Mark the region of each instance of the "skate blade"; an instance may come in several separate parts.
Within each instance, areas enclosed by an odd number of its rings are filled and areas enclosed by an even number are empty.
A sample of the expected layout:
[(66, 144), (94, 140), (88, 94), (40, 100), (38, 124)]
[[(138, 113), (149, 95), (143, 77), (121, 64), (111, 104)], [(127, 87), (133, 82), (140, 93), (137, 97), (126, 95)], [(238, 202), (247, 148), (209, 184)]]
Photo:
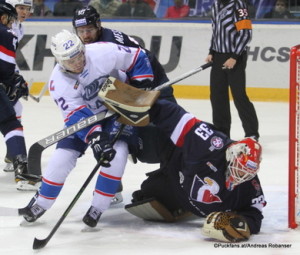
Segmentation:
[(111, 205), (115, 205), (120, 203), (123, 202), (123, 197), (121, 193), (120, 191), (120, 193), (116, 193), (115, 195), (111, 200)]
[(7, 163), (3, 170), (5, 172), (14, 172), (14, 168), (12, 163)]
[(17, 185), (17, 190), (20, 191), (38, 191), (40, 186), (41, 186), (41, 183), (40, 182), (33, 184), (32, 184), (28, 181), (23, 181), (21, 180), (17, 182), (16, 187)]
[(93, 228), (88, 226), (84, 226), (84, 228), (80, 231), (84, 233), (93, 232), (99, 232), (101, 229), (99, 227), (95, 227)]
[(33, 222), (29, 222), (24, 219), (20, 222), (19, 226), (20, 224), (20, 227), (33, 227), (42, 225), (46, 222), (40, 220), (38, 221)]

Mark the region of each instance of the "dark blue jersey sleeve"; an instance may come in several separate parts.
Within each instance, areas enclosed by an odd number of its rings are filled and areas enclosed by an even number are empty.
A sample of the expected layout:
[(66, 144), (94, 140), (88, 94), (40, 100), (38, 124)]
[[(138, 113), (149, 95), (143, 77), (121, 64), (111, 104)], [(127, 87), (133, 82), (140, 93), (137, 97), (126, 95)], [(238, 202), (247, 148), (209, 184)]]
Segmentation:
[[(102, 27), (100, 36), (98, 39), (98, 41), (110, 42), (118, 44), (129, 47), (140, 48), (144, 51), (148, 58), (150, 62), (154, 75), (154, 79), (151, 83), (150, 86), (152, 89), (164, 83), (169, 81), (169, 80), (162, 65), (160, 63), (157, 58), (153, 53), (146, 49), (141, 46), (138, 41), (137, 41), (132, 37), (120, 31), (115, 30)], [(173, 95), (173, 88), (170, 86), (161, 91), (160, 98), (162, 98), (176, 102), (176, 101)]]
[(0, 82), (5, 83), (3, 84), (9, 85), (13, 77), (15, 71), (16, 61), (15, 61), (17, 42), (17, 38), (10, 29), (1, 24), (0, 25)]

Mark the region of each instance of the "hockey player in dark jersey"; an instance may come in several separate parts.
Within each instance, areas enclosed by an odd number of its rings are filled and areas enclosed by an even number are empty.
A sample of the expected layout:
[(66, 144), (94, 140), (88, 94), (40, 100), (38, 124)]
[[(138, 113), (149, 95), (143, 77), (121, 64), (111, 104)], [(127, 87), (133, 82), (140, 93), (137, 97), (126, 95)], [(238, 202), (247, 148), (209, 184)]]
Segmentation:
[(264, 195), (257, 174), (261, 160), (261, 145), (255, 140), (251, 138), (246, 138), (240, 141), (233, 141), (223, 133), (219, 131), (211, 124), (200, 120), (177, 105), (161, 99), (150, 109), (150, 119), (169, 136), (176, 147), (167, 164), (156, 171), (150, 173), (145, 181), (141, 184), (141, 189), (133, 193), (133, 203), (125, 207), (128, 211), (137, 216), (149, 220), (156, 220), (175, 221), (188, 212), (200, 217), (207, 217), (203, 229), (204, 234), (217, 240), (234, 242), (247, 240), (251, 234), (255, 234), (260, 231), (262, 219), (262, 209), (265, 205)]
[[(138, 48), (136, 47), (142, 48), (137, 41), (133, 38), (120, 31), (102, 27), (101, 24), (100, 15), (93, 6), (88, 6), (76, 10), (73, 17), (72, 23), (74, 29), (76, 33), (80, 38), (84, 44), (87, 44), (101, 41), (110, 42), (116, 43), (124, 46)], [(146, 53), (148, 58), (149, 58), (154, 75), (154, 79), (153, 82), (144, 84), (131, 84), (137, 87), (142, 88), (151, 89), (160, 85), (168, 81), (169, 80), (162, 66), (159, 62), (154, 54), (148, 50), (143, 48)], [(176, 102), (173, 93), (173, 89), (171, 86), (161, 91), (160, 97), (171, 101)]]
[(16, 50), (18, 41), (16, 36), (12, 31), (12, 23), (17, 19), (17, 13), (14, 7), (11, 4), (0, 2), (0, 15), (1, 19), (0, 24), (0, 98), (0, 130), (4, 137), (7, 147), (8, 153), (12, 159), (16, 178), (16, 182), (23, 180), (30, 182), (31, 179), (34, 183), (39, 178), (32, 177), (28, 175), (27, 164), (27, 155), (22, 123), (17, 120), (16, 113), (14, 109), (14, 104), (23, 96), (28, 97), (28, 90), (27, 83), (20, 74), (15, 73), (16, 62), (15, 59)]

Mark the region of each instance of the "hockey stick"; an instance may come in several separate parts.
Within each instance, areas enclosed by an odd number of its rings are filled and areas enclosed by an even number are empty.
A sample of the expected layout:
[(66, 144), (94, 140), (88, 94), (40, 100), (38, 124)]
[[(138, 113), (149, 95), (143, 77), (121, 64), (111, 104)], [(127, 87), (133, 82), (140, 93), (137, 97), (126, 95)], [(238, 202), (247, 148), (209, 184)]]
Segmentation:
[[(37, 102), (41, 102), (40, 101), (42, 97), (45, 93), (47, 89), (48, 88), (47, 83), (45, 83), (40, 92), (38, 96), (36, 97), (29, 93), (29, 97), (35, 101)], [(33, 82), (30, 82), (30, 86), (29, 84), (28, 88), (30, 91), (31, 86), (32, 88)]]
[(185, 73), (171, 81), (165, 83), (153, 89), (154, 90), (161, 90), (174, 84), (178, 82), (195, 74), (211, 66), (212, 66), (212, 62), (209, 62), (205, 64), (186, 73)]
[(104, 119), (106, 112), (102, 112), (95, 115), (93, 115), (87, 118), (68, 127), (54, 133), (40, 140), (32, 145), (29, 150), (28, 155), (28, 168), (30, 172), (30, 174), (39, 176), (40, 174), (41, 176), (41, 156), (43, 151), (47, 148), (61, 140), (87, 127), (103, 119)]
[(33, 98), (36, 102), (40, 102), (41, 99), (45, 93), (47, 89), (48, 88), (47, 83), (45, 83), (38, 96), (39, 97), (32, 97), (32, 100)]
[[(101, 158), (96, 165), (84, 183), (81, 188), (72, 201), (61, 217), (56, 224), (52, 230), (49, 234), (45, 239), (39, 239), (35, 238), (33, 244), (33, 249), (36, 250), (45, 247), (57, 230), (69, 213), (86, 188), (98, 170), (100, 166), (103, 161), (103, 158)], [(125, 126), (125, 125), (122, 124), (119, 129), (112, 142), (112, 145), (116, 142)]]
[[(39, 102), (39, 98), (34, 96), (33, 95), (29, 93), (29, 97), (34, 100), (34, 101)], [(27, 100), (26, 98), (25, 100)]]
[[(100, 117), (101, 113), (99, 113), (81, 121), (67, 128), (61, 130), (47, 137), (40, 140), (32, 145), (29, 150), (28, 157), (28, 167), (30, 174), (37, 175), (37, 176), (41, 175), (41, 157), (42, 153), (45, 149), (61, 140), (78, 131), (93, 124), (98, 121), (105, 118), (101, 116)], [(161, 90), (174, 84), (207, 68), (213, 64), (210, 62), (186, 73), (171, 81), (169, 81), (155, 88), (154, 90)], [(119, 113), (123, 112), (125, 111), (119, 108)], [(118, 109), (117, 105), (115, 105), (115, 108)], [(139, 115), (142, 116), (144, 115)]]

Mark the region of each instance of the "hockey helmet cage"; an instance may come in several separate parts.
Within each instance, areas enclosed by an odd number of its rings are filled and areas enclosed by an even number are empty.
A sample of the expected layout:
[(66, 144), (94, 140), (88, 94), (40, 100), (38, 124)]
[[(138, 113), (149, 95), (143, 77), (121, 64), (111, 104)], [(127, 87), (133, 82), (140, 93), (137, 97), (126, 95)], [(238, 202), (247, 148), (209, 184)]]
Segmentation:
[(33, 4), (33, 1), (31, 0), (6, 0), (6, 2), (10, 4), (14, 7), (16, 7), (18, 5), (28, 6), (32, 8)]
[(82, 52), (84, 52), (85, 48), (84, 44), (81, 41), (79, 37), (75, 34), (67, 30), (63, 30), (51, 38), (51, 51), (54, 56), (59, 64), (63, 67), (63, 62), (64, 60), (68, 60), (77, 56)]
[(75, 28), (92, 24), (97, 27), (97, 22), (100, 21), (100, 15), (96, 10), (94, 7), (89, 5), (89, 6), (77, 9), (75, 11), (72, 22), (74, 28)]
[(15, 7), (10, 4), (6, 2), (1, 2), (0, 5), (0, 16), (4, 15), (2, 14), (7, 14), (9, 20), (14, 19), (16, 20), (18, 15), (17, 14)]
[(261, 160), (262, 148), (258, 142), (252, 138), (246, 138), (244, 139), (233, 143), (226, 149), (226, 159), (228, 163), (226, 175), (226, 186), (229, 190), (234, 188), (234, 186), (238, 185), (246, 181), (248, 181), (254, 178), (258, 172)]

